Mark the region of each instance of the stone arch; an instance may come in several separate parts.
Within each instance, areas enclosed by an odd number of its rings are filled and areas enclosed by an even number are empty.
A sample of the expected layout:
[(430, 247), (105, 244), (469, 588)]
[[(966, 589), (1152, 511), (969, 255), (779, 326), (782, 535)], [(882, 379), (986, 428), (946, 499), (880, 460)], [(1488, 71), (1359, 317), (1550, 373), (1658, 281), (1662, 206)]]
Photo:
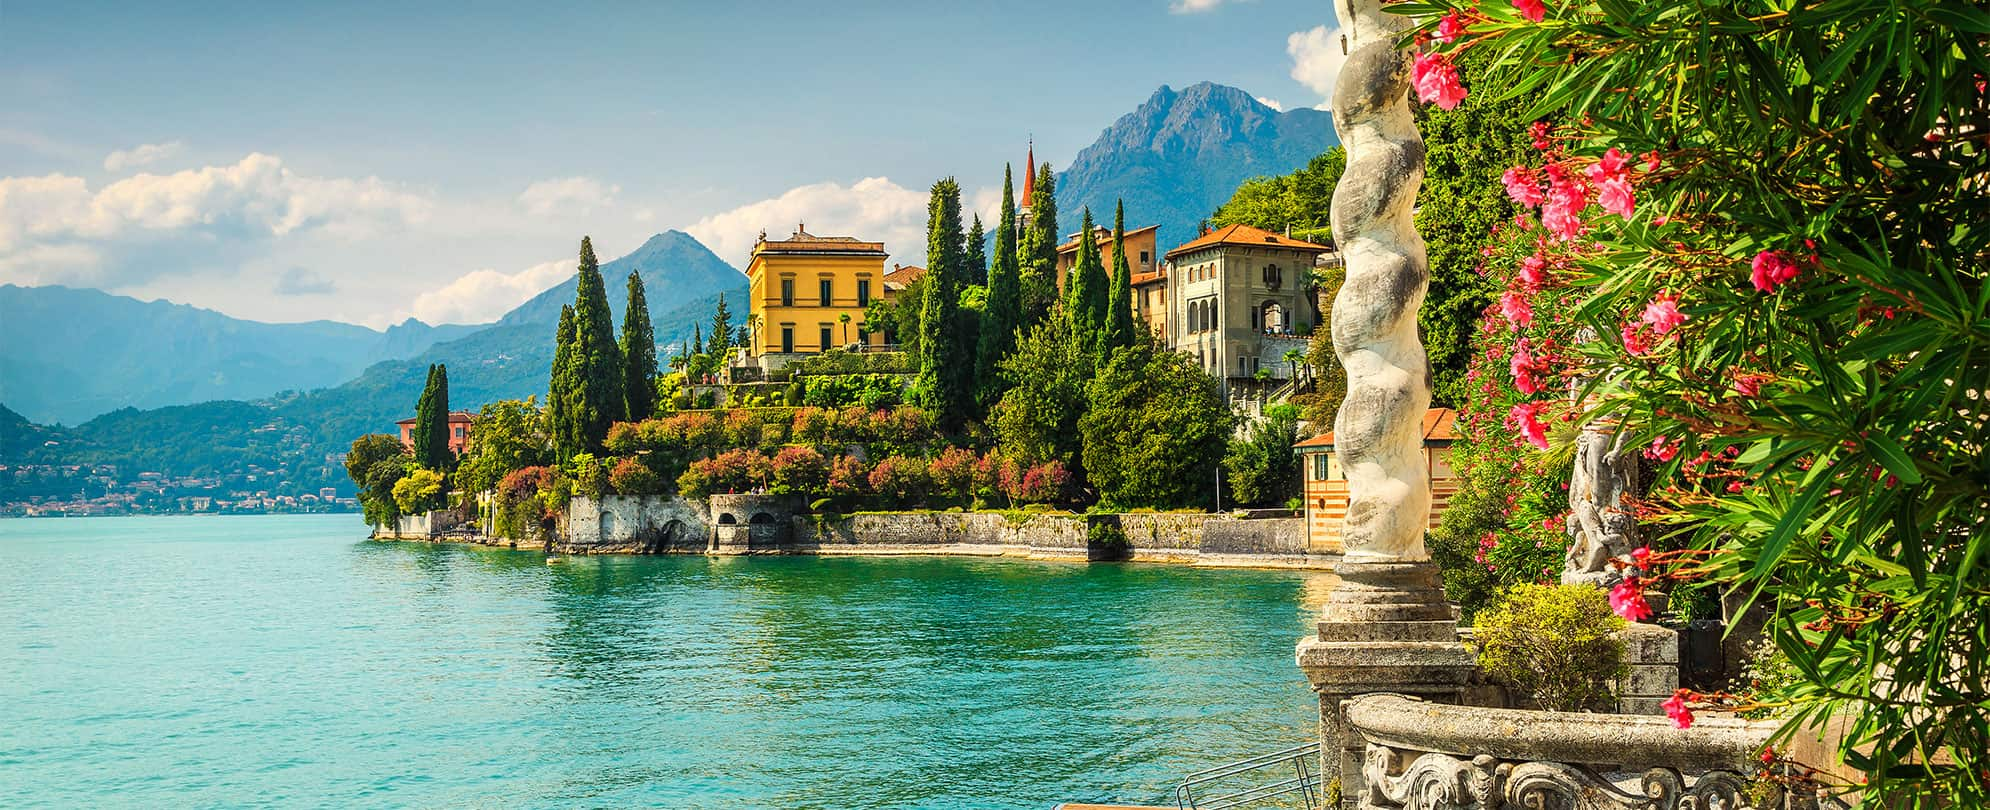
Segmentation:
[(774, 519), (771, 515), (765, 512), (756, 512), (750, 518), (749, 523), (753, 525), (764, 525), (773, 523)]
[(598, 528), (599, 536), (604, 539), (613, 537), (619, 528), (615, 512), (611, 509), (602, 509), (599, 511)]
[(1261, 315), (1260, 322), (1262, 327), (1266, 332), (1282, 334), (1290, 329), (1291, 323), (1290, 317), (1285, 308), (1282, 304), (1274, 300), (1265, 302), (1260, 308)]
[(736, 525), (738, 522), (737, 518), (731, 513), (721, 513), (718, 517), (716, 522), (720, 525)]

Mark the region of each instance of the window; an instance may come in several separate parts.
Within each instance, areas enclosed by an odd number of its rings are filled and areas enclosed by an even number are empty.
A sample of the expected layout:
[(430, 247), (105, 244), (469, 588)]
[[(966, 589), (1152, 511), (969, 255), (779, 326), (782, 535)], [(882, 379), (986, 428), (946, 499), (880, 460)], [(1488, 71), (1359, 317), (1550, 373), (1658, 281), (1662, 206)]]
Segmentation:
[(1150, 253), (1144, 250), (1139, 252), (1139, 261), (1142, 265), (1146, 265), (1150, 263)]
[(783, 353), (794, 353), (794, 331), (792, 326), (783, 326), (781, 329), (781, 344)]
[(453, 437), (460, 439), (464, 437), (464, 428), (460, 426), (453, 427)]
[(1331, 454), (1327, 452), (1313, 453), (1313, 479), (1318, 480), (1329, 480)]
[(1251, 326), (1254, 330), (1260, 328), (1259, 314), (1257, 310), (1253, 309), (1251, 312)]
[(870, 279), (859, 279), (857, 283), (857, 302), (859, 307), (867, 306), (870, 301)]
[(829, 279), (821, 279), (819, 282), (819, 306), (828, 307), (832, 305), (832, 281)]
[(794, 306), (794, 279), (781, 279), (781, 302), (783, 306)]
[(824, 325), (820, 327), (819, 335), (820, 341), (819, 347), (823, 351), (827, 351), (833, 347), (833, 340), (831, 327)]

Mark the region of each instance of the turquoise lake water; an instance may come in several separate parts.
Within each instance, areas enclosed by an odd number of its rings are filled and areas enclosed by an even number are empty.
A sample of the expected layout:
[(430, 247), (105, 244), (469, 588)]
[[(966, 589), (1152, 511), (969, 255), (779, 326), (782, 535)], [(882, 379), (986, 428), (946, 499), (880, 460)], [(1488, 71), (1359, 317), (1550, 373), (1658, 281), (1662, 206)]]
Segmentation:
[(365, 542), (356, 515), (0, 520), (0, 807), (734, 807), (1049, 808), (1059, 801), (1167, 802), (1183, 773), (1306, 742), (1317, 735), (1316, 704), (1292, 658), (1326, 578), (1314, 573), (937, 558), (582, 558), (549, 567), (539, 554), (442, 545)]

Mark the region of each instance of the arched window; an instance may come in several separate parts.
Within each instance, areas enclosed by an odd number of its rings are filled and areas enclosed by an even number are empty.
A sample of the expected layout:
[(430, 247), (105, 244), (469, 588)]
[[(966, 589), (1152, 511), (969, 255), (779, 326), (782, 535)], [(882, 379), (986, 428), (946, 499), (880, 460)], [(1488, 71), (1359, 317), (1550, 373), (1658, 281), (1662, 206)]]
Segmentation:
[(1282, 305), (1275, 301), (1270, 301), (1262, 305), (1262, 327), (1266, 332), (1274, 334), (1282, 334), (1289, 331), (1289, 319)]

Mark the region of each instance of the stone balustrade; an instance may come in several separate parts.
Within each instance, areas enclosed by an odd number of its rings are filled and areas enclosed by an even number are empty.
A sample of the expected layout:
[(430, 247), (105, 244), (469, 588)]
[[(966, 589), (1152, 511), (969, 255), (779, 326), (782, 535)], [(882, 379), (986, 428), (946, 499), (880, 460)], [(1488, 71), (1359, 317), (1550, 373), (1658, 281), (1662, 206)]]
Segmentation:
[(1370, 810), (1503, 810), (1507, 808), (1610, 810), (1698, 810), (1756, 808), (1799, 810), (1846, 806), (1836, 800), (1785, 789), (1781, 784), (1757, 778), (1763, 766), (1756, 757), (1776, 727), (1774, 722), (1705, 717), (1683, 731), (1659, 717), (1479, 708), (1432, 703), (1397, 694), (1366, 694), (1342, 703), (1345, 727), (1366, 744), (1359, 779), (1345, 779), (1354, 795), (1343, 795), (1343, 805)]

